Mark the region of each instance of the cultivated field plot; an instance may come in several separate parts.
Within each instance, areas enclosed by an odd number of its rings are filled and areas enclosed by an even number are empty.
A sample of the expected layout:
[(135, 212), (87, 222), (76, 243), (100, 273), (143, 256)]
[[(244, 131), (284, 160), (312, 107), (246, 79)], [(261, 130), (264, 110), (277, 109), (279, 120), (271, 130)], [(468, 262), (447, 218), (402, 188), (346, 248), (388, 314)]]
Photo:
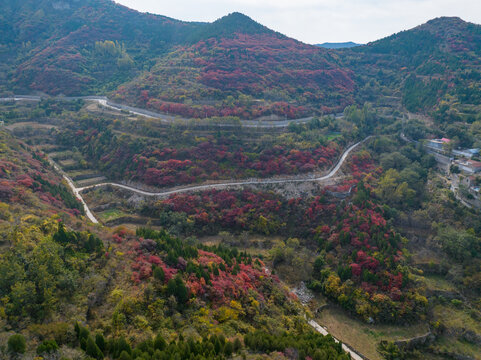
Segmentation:
[(111, 221), (116, 220), (123, 217), (129, 216), (129, 214), (118, 209), (110, 209), (105, 211), (96, 213), (98, 217), (103, 223), (107, 223)]

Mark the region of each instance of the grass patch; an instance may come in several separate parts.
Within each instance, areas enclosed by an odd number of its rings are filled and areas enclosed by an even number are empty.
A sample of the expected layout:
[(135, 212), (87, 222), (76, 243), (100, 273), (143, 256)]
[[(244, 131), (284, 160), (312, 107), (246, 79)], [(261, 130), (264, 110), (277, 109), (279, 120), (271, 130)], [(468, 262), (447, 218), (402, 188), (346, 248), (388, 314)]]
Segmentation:
[(352, 318), (340, 309), (332, 308), (323, 309), (316, 319), (321, 325), (325, 326), (332, 335), (361, 352), (365, 356), (371, 360), (383, 360), (382, 356), (376, 350), (377, 344), (382, 340), (394, 341), (395, 340), (410, 338), (414, 336), (425, 334), (428, 330), (427, 324), (419, 324), (407, 326), (383, 325), (367, 324)]
[(97, 214), (100, 219), (102, 222), (106, 222), (110, 221), (126, 216), (130, 215), (129, 214), (122, 211), (123, 210), (115, 209), (110, 209), (105, 211), (104, 211)]
[(106, 179), (106, 177), (104, 176), (96, 176), (98, 177), (94, 177), (81, 180), (74, 180), (77, 184), (77, 185), (81, 187), (88, 186), (104, 182)]
[(340, 133), (331, 133), (333, 134), (328, 134), (327, 136), (327, 140), (329, 141), (333, 140), (342, 136)]
[(67, 166), (71, 166), (77, 164), (77, 161), (73, 159), (66, 159), (64, 160), (60, 160), (59, 163), (62, 167)]
[(438, 338), (434, 346), (439, 350), (443, 352), (447, 352), (452, 353), (461, 354), (469, 356), (475, 359), (481, 359), (481, 349), (479, 346), (462, 341), (455, 338), (457, 337), (446, 336), (438, 337)]
[(98, 174), (98, 172), (92, 169), (79, 169), (81, 170), (77, 170), (67, 171), (68, 175), (72, 178), (78, 177), (81, 176), (89, 176), (93, 175)]
[(74, 152), (73, 152), (70, 150), (66, 150), (62, 151), (58, 151), (50, 152), (48, 155), (53, 159), (56, 161), (58, 161), (72, 158), (74, 156)]
[(427, 288), (433, 290), (452, 291), (456, 291), (456, 289), (451, 282), (448, 281), (444, 276), (438, 275), (431, 275), (427, 276), (417, 276), (417, 279), (418, 278), (425, 283)]
[(453, 305), (449, 304), (440, 304), (433, 307), (433, 314), (435, 318), (440, 320), (446, 327), (451, 328), (463, 328), (472, 330), (479, 334), (481, 333), (481, 322), (470, 315), (470, 311), (475, 311), (461, 307), (459, 308)]

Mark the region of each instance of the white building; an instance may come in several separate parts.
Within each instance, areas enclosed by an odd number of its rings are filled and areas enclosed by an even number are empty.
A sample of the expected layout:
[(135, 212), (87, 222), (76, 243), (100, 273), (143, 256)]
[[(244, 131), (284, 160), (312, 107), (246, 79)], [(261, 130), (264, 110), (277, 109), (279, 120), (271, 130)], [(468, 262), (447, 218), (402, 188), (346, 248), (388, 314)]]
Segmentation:
[(458, 156), (464, 157), (470, 159), (474, 156), (480, 153), (480, 149), (465, 149), (463, 150), (454, 150), (452, 151), (453, 155)]
[(481, 162), (472, 160), (465, 160), (459, 159), (461, 160), (457, 160), (453, 161), (454, 165), (458, 166), (460, 170), (469, 175), (479, 173), (481, 172)]

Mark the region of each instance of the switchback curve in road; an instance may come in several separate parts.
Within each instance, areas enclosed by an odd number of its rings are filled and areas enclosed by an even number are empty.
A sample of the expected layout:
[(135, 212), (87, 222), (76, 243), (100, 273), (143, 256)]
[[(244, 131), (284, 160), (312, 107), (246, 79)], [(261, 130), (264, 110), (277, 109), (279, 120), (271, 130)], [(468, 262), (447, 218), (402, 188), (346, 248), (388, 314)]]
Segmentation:
[(49, 161), (56, 171), (60, 173), (74, 194), (80, 201), (82, 204), (85, 214), (90, 221), (95, 224), (98, 224), (99, 222), (90, 210), (88, 206), (81, 195), (79, 189), (75, 187), (74, 183), (66, 173), (49, 157), (48, 158)]

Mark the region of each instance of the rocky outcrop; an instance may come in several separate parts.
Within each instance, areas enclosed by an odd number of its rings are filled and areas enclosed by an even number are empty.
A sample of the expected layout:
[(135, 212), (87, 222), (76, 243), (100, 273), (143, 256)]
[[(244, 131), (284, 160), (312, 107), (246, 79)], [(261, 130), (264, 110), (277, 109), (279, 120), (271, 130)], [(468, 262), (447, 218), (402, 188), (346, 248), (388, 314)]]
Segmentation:
[(304, 282), (302, 281), (297, 287), (292, 290), (292, 293), (296, 295), (302, 304), (306, 305), (307, 304), (314, 298), (314, 295), (311, 290), (309, 290)]

